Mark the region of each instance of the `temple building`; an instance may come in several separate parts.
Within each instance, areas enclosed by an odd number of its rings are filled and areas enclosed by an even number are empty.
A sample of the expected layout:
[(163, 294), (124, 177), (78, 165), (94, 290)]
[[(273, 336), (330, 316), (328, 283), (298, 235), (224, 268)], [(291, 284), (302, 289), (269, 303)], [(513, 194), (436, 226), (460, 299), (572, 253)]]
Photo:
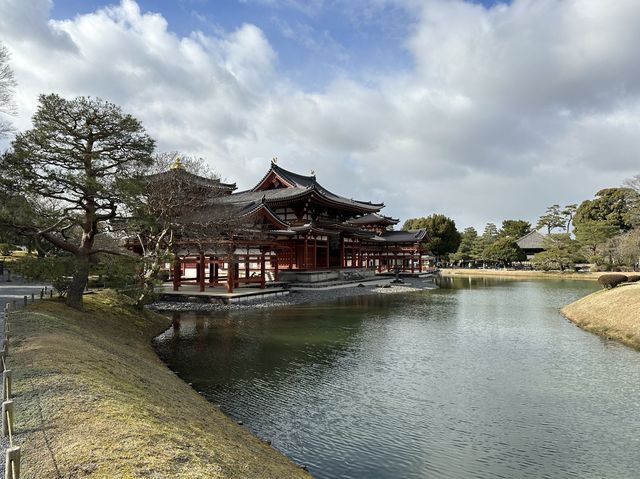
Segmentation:
[(221, 211), (232, 212), (235, 224), (220, 237), (207, 241), (191, 239), (186, 235), (175, 242), (174, 254), (176, 259), (171, 270), (174, 291), (184, 284), (197, 284), (203, 292), (209, 287), (225, 285), (229, 293), (242, 284), (258, 284), (264, 288), (269, 281), (321, 281), (356, 271), (369, 275), (392, 271), (420, 272), (425, 269), (429, 238), (426, 230), (406, 231), (392, 231), (399, 220), (380, 214), (385, 204), (356, 200), (333, 193), (318, 182), (315, 175), (301, 175), (281, 168), (274, 159), (268, 171), (254, 187), (245, 191), (235, 192), (235, 184), (227, 184), (188, 173), (179, 165), (160, 175), (179, 175), (210, 189), (212, 197), (190, 214), (203, 218)]

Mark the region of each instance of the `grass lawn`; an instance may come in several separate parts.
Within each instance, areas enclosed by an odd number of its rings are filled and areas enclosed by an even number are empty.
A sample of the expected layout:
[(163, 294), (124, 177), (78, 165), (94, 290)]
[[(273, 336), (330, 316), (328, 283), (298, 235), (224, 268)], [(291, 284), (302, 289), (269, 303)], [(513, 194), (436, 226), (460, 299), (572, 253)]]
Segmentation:
[(563, 308), (562, 313), (569, 319), (584, 329), (622, 342), (640, 350), (640, 283), (633, 283), (619, 286), (611, 290), (602, 290), (589, 295)]
[(169, 370), (154, 353), (150, 340), (168, 326), (167, 318), (148, 312), (142, 314), (132, 309), (127, 300), (111, 292), (86, 296), (86, 312), (78, 312), (55, 300), (43, 301), (15, 314), (10, 323), (10, 345), (8, 365), (13, 371), (17, 442), (22, 446), (22, 478), (83, 477), (110, 478), (290, 478), (310, 476), (285, 457), (225, 416)]

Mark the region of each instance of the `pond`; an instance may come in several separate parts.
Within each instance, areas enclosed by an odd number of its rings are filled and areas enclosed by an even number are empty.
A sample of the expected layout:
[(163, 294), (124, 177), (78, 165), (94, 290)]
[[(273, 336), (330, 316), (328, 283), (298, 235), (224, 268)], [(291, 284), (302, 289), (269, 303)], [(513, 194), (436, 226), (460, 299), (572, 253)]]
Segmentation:
[(176, 315), (175, 326), (156, 339), (159, 355), (188, 382), (235, 420), (242, 420), (249, 429), (320, 478), (565, 478), (637, 478), (640, 464), (640, 353), (581, 330), (562, 318), (557, 309), (596, 289), (596, 283), (584, 281), (442, 278), (441, 289), (414, 293), (346, 298), (327, 303), (299, 305), (270, 309), (237, 310), (221, 313)]

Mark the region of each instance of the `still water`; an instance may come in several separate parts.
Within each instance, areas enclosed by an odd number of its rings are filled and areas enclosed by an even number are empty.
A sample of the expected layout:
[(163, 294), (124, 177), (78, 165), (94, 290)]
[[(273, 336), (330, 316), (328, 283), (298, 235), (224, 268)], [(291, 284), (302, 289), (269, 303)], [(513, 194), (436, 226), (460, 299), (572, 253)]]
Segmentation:
[(442, 289), (408, 294), (350, 298), (328, 303), (216, 314), (182, 314), (178, 326), (158, 337), (158, 353), (186, 380), (227, 413), (309, 470), (317, 478), (615, 478), (640, 478), (640, 353), (582, 331), (560, 317), (558, 308), (593, 291), (597, 285), (587, 281), (503, 280), (483, 278), (443, 279)]

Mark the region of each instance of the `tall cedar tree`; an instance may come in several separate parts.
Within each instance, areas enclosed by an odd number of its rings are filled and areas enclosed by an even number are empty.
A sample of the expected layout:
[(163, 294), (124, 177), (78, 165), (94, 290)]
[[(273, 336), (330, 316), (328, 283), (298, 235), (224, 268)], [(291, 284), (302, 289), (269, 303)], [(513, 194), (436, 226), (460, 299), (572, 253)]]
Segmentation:
[(5, 187), (9, 189), (14, 198), (21, 198), (22, 209), (4, 216), (4, 220), (23, 233), (44, 240), (75, 257), (76, 267), (66, 299), (68, 305), (77, 309), (83, 309), (82, 295), (86, 286), (91, 265), (98, 253), (116, 253), (110, 250), (101, 249), (96, 243), (97, 236), (104, 233), (108, 222), (122, 217), (123, 210), (121, 206), (144, 167), (150, 165), (155, 142), (147, 134), (139, 121), (113, 104), (102, 100), (83, 97), (67, 100), (54, 94), (40, 95), (38, 108), (33, 118), (33, 129), (17, 135), (10, 150), (2, 157), (0, 173)]

